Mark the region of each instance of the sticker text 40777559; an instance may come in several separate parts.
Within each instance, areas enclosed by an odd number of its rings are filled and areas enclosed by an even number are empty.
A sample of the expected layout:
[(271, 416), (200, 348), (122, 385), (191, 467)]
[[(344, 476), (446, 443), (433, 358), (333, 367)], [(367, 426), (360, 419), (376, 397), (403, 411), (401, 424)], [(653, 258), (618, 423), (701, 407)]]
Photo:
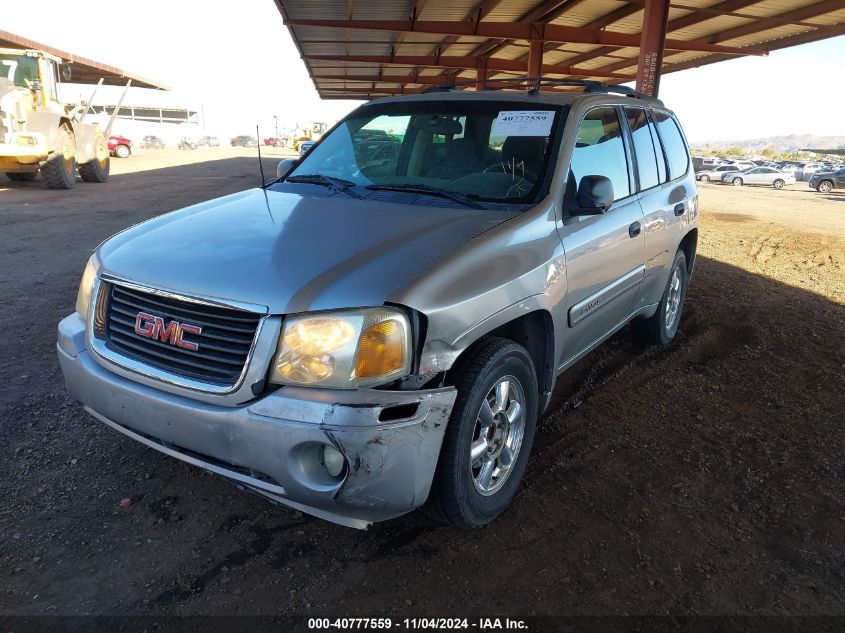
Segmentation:
[(555, 111), (500, 111), (493, 126), (491, 135), (495, 137), (520, 136), (549, 136), (554, 119)]

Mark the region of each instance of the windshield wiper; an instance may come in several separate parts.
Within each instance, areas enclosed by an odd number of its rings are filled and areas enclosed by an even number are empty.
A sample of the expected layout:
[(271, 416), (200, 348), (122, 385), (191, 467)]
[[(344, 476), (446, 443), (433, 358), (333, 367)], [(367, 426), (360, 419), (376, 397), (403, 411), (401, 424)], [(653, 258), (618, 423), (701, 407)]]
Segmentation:
[(356, 198), (361, 198), (363, 197), (351, 189), (356, 183), (346, 180), (327, 176), (320, 174), (302, 174), (285, 178), (285, 182), (313, 184), (321, 186), (326, 186)]
[(378, 184), (368, 185), (366, 188), (370, 190), (384, 190), (426, 194), (446, 198), (468, 207), (476, 209), (486, 209), (486, 207), (473, 200), (468, 196), (459, 193), (420, 183), (405, 183), (401, 184)]

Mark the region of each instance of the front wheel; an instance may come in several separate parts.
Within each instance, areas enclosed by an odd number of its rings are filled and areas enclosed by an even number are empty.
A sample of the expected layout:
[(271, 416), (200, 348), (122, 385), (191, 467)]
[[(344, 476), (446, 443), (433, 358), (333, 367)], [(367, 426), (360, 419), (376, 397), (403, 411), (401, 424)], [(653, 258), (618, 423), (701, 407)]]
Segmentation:
[(124, 145), (119, 145), (114, 149), (115, 156), (119, 158), (124, 159), (130, 157), (131, 151), (128, 146)]
[(832, 182), (827, 180), (823, 180), (818, 184), (817, 191), (824, 193), (829, 193), (833, 188)]
[(95, 157), (79, 166), (79, 174), (85, 182), (103, 183), (108, 179), (110, 171), (110, 159), (107, 142), (104, 136), (98, 135), (95, 140), (94, 148), (95, 152)]
[(781, 179), (776, 179), (773, 183), (773, 187), (776, 189), (782, 189), (785, 185), (785, 181)]
[(635, 319), (632, 323), (632, 328), (635, 336), (644, 342), (651, 344), (666, 345), (673, 340), (677, 332), (682, 315), (688, 278), (686, 257), (683, 251), (678, 251), (674, 259), (667, 284), (656, 312), (652, 317)]
[(481, 527), (492, 521), (507, 509), (516, 493), (526, 468), (533, 441), (538, 411), (538, 385), (533, 363), (526, 349), (510, 340), (492, 337), (484, 340), (461, 361), (454, 371), (453, 382), (459, 391), (446, 431), (426, 510), (429, 514), (442, 522), (468, 529)]
[(700, 181), (701, 182), (706, 183), (710, 181), (710, 177), (706, 175), (701, 175), (699, 179)]
[(74, 133), (66, 126), (62, 126), (58, 132), (58, 140), (56, 149), (40, 169), (48, 189), (70, 189), (75, 185), (76, 171), (76, 143)]
[(741, 186), (743, 185), (743, 181), (742, 178), (737, 177), (732, 180), (732, 184), (735, 186)]

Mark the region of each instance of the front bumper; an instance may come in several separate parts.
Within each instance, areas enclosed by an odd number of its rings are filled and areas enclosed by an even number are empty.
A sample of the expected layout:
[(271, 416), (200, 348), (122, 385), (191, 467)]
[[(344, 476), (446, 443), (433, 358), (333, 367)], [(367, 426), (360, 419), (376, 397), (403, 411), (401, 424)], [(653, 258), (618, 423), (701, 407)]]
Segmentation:
[[(428, 495), (446, 427), (456, 394), (453, 387), (422, 391), (334, 390), (285, 387), (259, 399), (236, 406), (216, 405), (160, 390), (122, 377), (96, 362), (86, 344), (85, 324), (77, 313), (59, 323), (57, 350), (69, 393), (95, 417), (132, 438), (169, 455), (211, 471), (272, 500), (334, 522), (361, 529), (373, 522), (393, 518), (423, 505)], [(319, 448), (325, 445), (335, 446), (347, 459), (344, 471), (339, 478), (331, 478), (319, 462)]]

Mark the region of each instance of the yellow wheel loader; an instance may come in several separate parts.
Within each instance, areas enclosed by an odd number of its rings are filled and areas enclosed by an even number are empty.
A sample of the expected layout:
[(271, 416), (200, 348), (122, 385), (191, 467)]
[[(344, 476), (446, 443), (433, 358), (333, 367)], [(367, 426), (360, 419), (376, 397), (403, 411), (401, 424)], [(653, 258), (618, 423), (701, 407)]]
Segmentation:
[(106, 133), (96, 124), (87, 124), (83, 122), (88, 106), (66, 113), (59, 94), (62, 80), (70, 80), (70, 67), (59, 58), (43, 51), (0, 48), (0, 172), (4, 172), (12, 181), (34, 181), (39, 169), (48, 189), (70, 189), (75, 185), (77, 171), (83, 180), (89, 182), (105, 182), (109, 176), (110, 162)]

